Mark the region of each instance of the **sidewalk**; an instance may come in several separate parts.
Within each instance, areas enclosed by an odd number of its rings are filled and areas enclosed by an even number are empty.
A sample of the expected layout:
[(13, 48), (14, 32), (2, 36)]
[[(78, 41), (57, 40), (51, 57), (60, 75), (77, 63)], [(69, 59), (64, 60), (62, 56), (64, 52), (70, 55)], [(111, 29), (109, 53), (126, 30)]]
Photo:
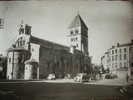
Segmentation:
[(133, 84), (133, 81), (131, 80), (128, 82), (127, 83), (125, 79), (116, 78), (118, 79), (108, 79), (100, 80), (92, 81), (88, 83), (84, 83), (86, 84), (90, 84), (101, 85), (106, 85), (115, 86), (113, 85), (118, 86), (122, 86), (129, 85)]

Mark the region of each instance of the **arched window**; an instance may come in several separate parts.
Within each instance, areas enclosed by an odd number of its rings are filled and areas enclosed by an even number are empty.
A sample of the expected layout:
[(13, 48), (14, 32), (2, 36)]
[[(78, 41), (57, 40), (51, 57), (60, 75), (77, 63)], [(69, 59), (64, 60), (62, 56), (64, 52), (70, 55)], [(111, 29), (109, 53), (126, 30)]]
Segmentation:
[(73, 35), (73, 31), (70, 31), (70, 34)]
[(22, 41), (20, 41), (20, 46), (22, 46)]
[(80, 32), (77, 30), (75, 30), (75, 33), (78, 34)]
[(76, 39), (75, 37), (76, 41), (78, 40), (77, 36)]
[(9, 63), (11, 63), (11, 58), (9, 58)]
[(117, 53), (117, 49), (116, 48), (115, 53)]
[(25, 45), (25, 40), (23, 40), (23, 45)]

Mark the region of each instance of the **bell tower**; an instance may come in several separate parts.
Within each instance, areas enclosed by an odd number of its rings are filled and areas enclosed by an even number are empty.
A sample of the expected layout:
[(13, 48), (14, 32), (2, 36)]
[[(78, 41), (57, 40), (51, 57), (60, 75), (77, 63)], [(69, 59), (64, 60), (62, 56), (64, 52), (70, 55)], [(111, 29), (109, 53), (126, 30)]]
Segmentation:
[(22, 19), (19, 30), (19, 35), (23, 34), (27, 35), (31, 35), (31, 26), (30, 26), (26, 24), (25, 26)]
[(29, 24), (24, 24), (22, 19), (20, 26), (19, 27), (19, 31), (18, 29), (19, 34), (14, 44), (14, 48), (15, 47), (23, 48), (29, 50), (30, 48), (30, 44), (31, 30), (31, 26), (27, 25)]
[(74, 50), (75, 49), (80, 50), (84, 55), (88, 56), (88, 27), (87, 27), (79, 14), (76, 14), (78, 15), (74, 18), (69, 27), (69, 37), (68, 35), (70, 46), (70, 52), (72, 52), (73, 54)]

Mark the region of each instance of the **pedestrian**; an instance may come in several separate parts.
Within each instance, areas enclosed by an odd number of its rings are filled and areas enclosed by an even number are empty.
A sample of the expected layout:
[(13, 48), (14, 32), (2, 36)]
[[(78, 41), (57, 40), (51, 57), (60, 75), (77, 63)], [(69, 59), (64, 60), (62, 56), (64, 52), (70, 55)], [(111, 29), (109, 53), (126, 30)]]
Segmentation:
[(129, 78), (128, 73), (126, 76), (126, 80), (128, 83)]

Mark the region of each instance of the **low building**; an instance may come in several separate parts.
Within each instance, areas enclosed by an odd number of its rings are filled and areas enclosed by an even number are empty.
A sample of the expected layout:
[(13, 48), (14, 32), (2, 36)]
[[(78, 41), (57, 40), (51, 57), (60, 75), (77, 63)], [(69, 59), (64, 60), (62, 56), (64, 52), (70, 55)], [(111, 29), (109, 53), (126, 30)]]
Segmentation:
[(2, 55), (0, 55), (0, 79), (5, 79), (6, 77), (7, 64), (7, 57)]
[(25, 66), (24, 62), (30, 58), (30, 52), (27, 50), (23, 48), (19, 47), (17, 48), (10, 48), (8, 49), (8, 53), (7, 58), (8, 56), (7, 67), (7, 79), (24, 79), (24, 70)]
[[(105, 52), (103, 58), (102, 56), (101, 62), (104, 68), (109, 68), (110, 72), (115, 73), (119, 72), (118, 71), (118, 70), (122, 70), (129, 71), (127, 70), (131, 69), (132, 65), (133, 51), (132, 46), (133, 48), (133, 41), (129, 42), (131, 43), (119, 44), (118, 42), (116, 46), (112, 46), (111, 48), (106, 51), (108, 52)], [(128, 74), (131, 76), (131, 75), (130, 71)]]
[(25, 67), (24, 78), (25, 80), (29, 79), (27, 80), (32, 79), (39, 79), (39, 74), (38, 70), (39, 72), (38, 62), (36, 60), (32, 59), (29, 60), (28, 59), (25, 63)]
[(31, 34), (31, 26), (27, 25), (21, 24), (19, 30), (19, 34), (13, 46), (13, 47), (8, 50), (8, 54), (7, 73), (7, 78), (10, 79), (33, 79), (37, 78), (38, 79), (42, 79), (46, 78), (49, 74), (53, 73), (55, 74), (57, 78), (62, 78), (67, 74), (75, 75), (78, 73), (90, 73), (91, 71), (91, 62), (88, 51), (88, 29), (84, 22), (80, 16), (81, 15), (77, 15), (72, 22), (69, 27), (69, 32), (68, 38), (70, 43), (70, 47), (69, 47), (52, 42), (42, 39), (36, 37)]

